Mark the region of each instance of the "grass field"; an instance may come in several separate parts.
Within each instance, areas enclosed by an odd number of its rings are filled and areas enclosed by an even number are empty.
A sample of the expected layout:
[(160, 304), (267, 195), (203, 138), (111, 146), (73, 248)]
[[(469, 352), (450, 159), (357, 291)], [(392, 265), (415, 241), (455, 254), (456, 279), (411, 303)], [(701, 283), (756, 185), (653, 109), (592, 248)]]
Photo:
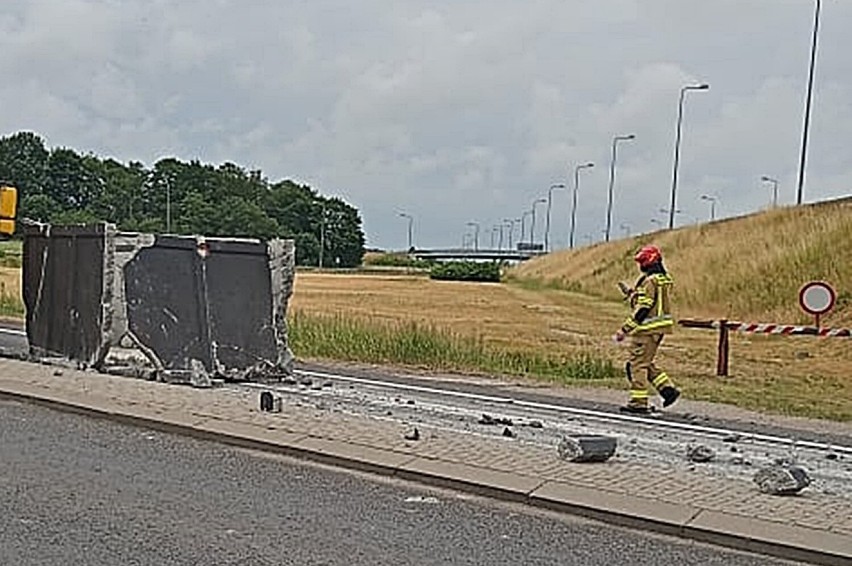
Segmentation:
[[(622, 366), (625, 350), (610, 339), (628, 311), (622, 303), (579, 293), (547, 288), (529, 288), (521, 284), (480, 284), (432, 281), (424, 277), (313, 273), (298, 273), (290, 311), (302, 316), (342, 316), (381, 328), (411, 322), (471, 337), (494, 349), (526, 352), (572, 360), (582, 355), (611, 361), (614, 367)], [(662, 347), (659, 360), (684, 388), (688, 398), (734, 404), (741, 407), (785, 414), (852, 421), (852, 384), (849, 377), (852, 358), (847, 342), (802, 337), (792, 338), (732, 335), (731, 377), (715, 378), (716, 335), (711, 331), (679, 329)], [(623, 377), (599, 379), (596, 384), (606, 387), (624, 388)], [(572, 380), (561, 380), (571, 386)]]

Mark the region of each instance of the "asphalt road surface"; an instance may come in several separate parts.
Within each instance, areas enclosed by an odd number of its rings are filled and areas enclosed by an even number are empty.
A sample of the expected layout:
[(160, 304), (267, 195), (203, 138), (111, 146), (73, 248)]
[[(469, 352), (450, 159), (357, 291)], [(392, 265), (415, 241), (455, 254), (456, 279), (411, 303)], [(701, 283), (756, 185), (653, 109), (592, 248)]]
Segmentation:
[(0, 399), (0, 564), (22, 566), (113, 565), (435, 565), (442, 564), (523, 565), (766, 565), (791, 563), (599, 524), (442, 490), (429, 490), (416, 485), (322, 467), (179, 436), (166, 434)]

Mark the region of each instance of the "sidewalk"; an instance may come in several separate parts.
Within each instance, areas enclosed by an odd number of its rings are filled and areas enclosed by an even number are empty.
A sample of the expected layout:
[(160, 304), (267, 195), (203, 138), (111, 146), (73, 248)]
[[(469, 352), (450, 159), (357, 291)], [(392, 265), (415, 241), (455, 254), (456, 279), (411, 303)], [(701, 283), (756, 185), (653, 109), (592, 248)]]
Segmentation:
[(491, 438), (420, 427), (419, 441), (405, 441), (406, 427), (399, 423), (286, 404), (281, 413), (260, 413), (257, 392), (220, 389), (204, 390), (71, 370), (0, 358), (0, 396), (33, 401), (150, 427), (319, 461), (512, 500), (615, 523), (788, 558), (826, 564), (852, 564), (852, 504), (849, 499), (805, 492), (795, 497), (777, 497), (761, 494), (753, 484), (736, 480), (692, 475), (672, 469), (654, 469), (616, 459), (600, 464), (574, 464), (558, 459), (557, 450), (527, 445), (513, 439)]

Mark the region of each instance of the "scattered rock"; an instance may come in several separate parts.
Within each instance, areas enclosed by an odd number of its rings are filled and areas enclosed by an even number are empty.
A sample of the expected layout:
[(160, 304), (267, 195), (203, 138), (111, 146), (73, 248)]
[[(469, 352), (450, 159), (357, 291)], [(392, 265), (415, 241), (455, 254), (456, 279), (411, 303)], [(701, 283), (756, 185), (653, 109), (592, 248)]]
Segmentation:
[(61, 370), (58, 369), (53, 372), (54, 377), (55, 376), (63, 376), (64, 372)]
[(505, 437), (514, 438), (515, 434), (510, 428), (506, 427), (505, 427), (502, 434)]
[(393, 415), (392, 411), (388, 410), (387, 410), (385, 414), (387, 415), (385, 416), (391, 416)]
[(574, 462), (602, 462), (607, 460), (614, 455), (617, 444), (617, 438), (598, 435), (576, 435), (563, 437), (558, 446), (558, 450), (559, 456), (563, 459)]
[(404, 435), (404, 439), (407, 440), (412, 441), (416, 441), (420, 439), (420, 435), (419, 430), (415, 427), (414, 429)]
[(738, 451), (738, 450), (737, 446), (731, 446), (730, 449), (731, 452), (737, 453)]
[(789, 457), (782, 457), (776, 458), (773, 462), (774, 465), (788, 468), (791, 467), (796, 466), (796, 462), (795, 458), (787, 456)]
[(408, 405), (415, 405), (415, 400), (411, 399), (410, 398), (407, 402)]
[(722, 438), (723, 442), (734, 443), (738, 442), (742, 439), (742, 435), (737, 433), (726, 436), (726, 437)]
[(493, 417), (487, 414), (483, 414), (477, 423), (485, 425), (496, 425), (513, 426), (513, 422), (511, 419), (498, 417), (498, 418)]
[(687, 457), (690, 461), (699, 463), (710, 462), (715, 458), (715, 452), (707, 446), (701, 445), (690, 446), (687, 451)]
[(834, 461), (839, 459), (839, 455), (837, 453), (833, 452), (828, 452), (830, 453), (826, 454), (826, 459)]
[(753, 477), (753, 481), (757, 484), (761, 492), (773, 495), (791, 495), (796, 494), (809, 485), (811, 480), (806, 470), (798, 466), (786, 466), (775, 464), (762, 468), (757, 471)]
[(322, 387), (326, 388), (330, 388), (333, 387), (333, 383), (331, 381), (327, 381), (322, 384)]
[(281, 380), (282, 385), (294, 385), (298, 384), (298, 381), (294, 378), (290, 377), (286, 377)]
[(528, 422), (527, 425), (528, 426), (532, 428), (541, 429), (543, 428), (543, 424), (542, 422), (537, 420), (533, 420)]
[(299, 381), (300, 385), (307, 386), (311, 386), (313, 382), (311, 379), (307, 378), (304, 378)]
[(806, 351), (796, 351), (794, 355), (796, 359), (802, 360), (803, 359), (807, 359), (811, 357), (810, 353)]

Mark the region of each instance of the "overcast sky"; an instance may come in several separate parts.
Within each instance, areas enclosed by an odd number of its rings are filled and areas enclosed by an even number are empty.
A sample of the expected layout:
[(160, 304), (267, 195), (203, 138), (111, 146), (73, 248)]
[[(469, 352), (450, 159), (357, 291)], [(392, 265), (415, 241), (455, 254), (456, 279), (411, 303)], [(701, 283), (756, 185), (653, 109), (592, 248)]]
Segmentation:
[[(414, 244), (420, 247), (459, 246), (469, 221), (481, 224), (480, 246), (490, 245), (491, 229), (505, 218), (519, 218), (556, 183), (574, 184), (574, 165), (592, 160), (597, 166), (580, 172), (576, 244), (603, 237), (612, 136), (635, 133), (636, 141), (619, 143), (613, 233), (625, 222), (633, 232), (654, 229), (651, 219), (668, 220), (658, 209), (669, 206), (679, 90), (683, 85), (708, 82), (711, 90), (686, 93), (679, 190), (679, 224), (707, 219), (711, 207), (701, 194), (719, 196), (717, 216), (740, 214), (769, 205), (773, 190), (759, 178), (767, 174), (780, 180), (779, 201), (794, 202), (815, 1), (809, 0), (322, 0), (3, 0), (0, 10), (0, 134), (35, 130), (48, 144), (150, 165), (167, 155), (217, 164), (227, 160), (264, 172), (272, 181), (288, 178), (311, 185), (324, 195), (341, 197), (361, 211), (369, 246), (400, 249), (407, 245), (407, 222), (399, 212), (414, 216)], [(825, 0), (822, 12), (805, 201), (852, 194), (852, 1)], [(553, 191), (551, 240), (556, 248), (568, 245), (571, 190)], [(537, 206), (536, 240), (543, 240), (545, 206)]]

